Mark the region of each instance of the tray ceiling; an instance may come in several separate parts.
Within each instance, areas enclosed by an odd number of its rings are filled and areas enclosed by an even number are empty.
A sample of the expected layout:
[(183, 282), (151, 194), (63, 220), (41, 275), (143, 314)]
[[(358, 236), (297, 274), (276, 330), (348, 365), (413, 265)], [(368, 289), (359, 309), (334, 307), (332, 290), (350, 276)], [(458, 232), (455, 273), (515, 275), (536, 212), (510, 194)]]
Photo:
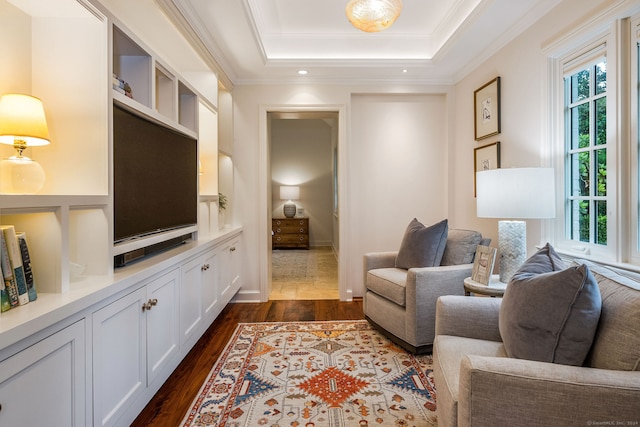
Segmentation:
[[(268, 82), (272, 83), (307, 80), (325, 82), (369, 82), (452, 83), (529, 26), (561, 1), (559, 0), (404, 0), (402, 13), (392, 27), (379, 33), (366, 33), (352, 27), (345, 14), (346, 0), (163, 0), (177, 10), (221, 66), (233, 84)], [(309, 73), (302, 77), (296, 73), (302, 68)]]

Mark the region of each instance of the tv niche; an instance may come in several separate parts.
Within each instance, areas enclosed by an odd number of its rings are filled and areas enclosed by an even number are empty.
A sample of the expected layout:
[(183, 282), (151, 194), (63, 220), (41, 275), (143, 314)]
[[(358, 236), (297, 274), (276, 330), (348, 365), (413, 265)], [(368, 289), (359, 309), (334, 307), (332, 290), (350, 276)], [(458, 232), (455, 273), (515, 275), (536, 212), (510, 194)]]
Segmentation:
[(114, 261), (116, 268), (150, 254), (176, 246), (191, 238), (197, 224), (198, 192), (197, 140), (159, 123), (154, 122), (114, 104), (113, 114), (114, 219), (114, 245), (116, 249)]

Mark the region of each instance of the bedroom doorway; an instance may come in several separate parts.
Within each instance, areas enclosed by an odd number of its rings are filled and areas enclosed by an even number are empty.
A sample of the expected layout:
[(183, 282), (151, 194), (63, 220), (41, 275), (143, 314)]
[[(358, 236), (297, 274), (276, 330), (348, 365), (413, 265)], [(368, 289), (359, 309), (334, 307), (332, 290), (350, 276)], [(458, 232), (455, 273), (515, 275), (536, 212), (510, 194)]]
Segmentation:
[[(269, 149), (270, 207), (272, 225), (285, 219), (284, 206), (288, 201), (281, 199), (280, 187), (297, 187), (299, 198), (293, 201), (297, 211), (293, 220), (297, 226), (293, 228), (274, 225), (276, 232), (271, 249), (271, 275), (269, 299), (303, 300), (308, 299), (339, 299), (338, 260), (338, 241), (339, 219), (337, 214), (338, 166), (338, 112), (326, 111), (306, 111), (302, 112), (268, 112)], [(290, 219), (286, 224), (293, 224)]]

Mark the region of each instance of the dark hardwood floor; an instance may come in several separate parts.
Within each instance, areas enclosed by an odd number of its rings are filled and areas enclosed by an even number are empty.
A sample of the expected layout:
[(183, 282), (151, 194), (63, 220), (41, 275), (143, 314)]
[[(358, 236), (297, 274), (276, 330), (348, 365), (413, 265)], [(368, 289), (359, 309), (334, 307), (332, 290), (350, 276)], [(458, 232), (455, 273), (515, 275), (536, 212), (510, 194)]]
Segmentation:
[(263, 303), (250, 303), (228, 304), (218, 317), (172, 374), (137, 418), (132, 425), (136, 427), (147, 426), (178, 426), (218, 357), (230, 338), (238, 323), (296, 321), (351, 320), (364, 319), (362, 302), (359, 298), (353, 302), (342, 302), (335, 300), (282, 300)]

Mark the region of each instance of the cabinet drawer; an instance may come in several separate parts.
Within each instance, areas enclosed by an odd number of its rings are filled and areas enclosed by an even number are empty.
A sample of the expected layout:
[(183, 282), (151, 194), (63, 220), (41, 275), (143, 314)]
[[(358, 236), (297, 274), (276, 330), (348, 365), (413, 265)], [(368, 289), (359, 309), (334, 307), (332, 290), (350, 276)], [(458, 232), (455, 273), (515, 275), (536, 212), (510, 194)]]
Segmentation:
[(283, 219), (279, 218), (277, 219), (273, 219), (272, 222), (273, 227), (300, 227), (300, 226), (304, 227), (308, 227), (308, 218), (289, 218)]
[(309, 229), (305, 226), (299, 225), (301, 226), (290, 226), (286, 225), (288, 226), (283, 226), (275, 227), (273, 230), (275, 234), (307, 234)]
[(308, 235), (304, 234), (289, 234), (287, 235), (278, 235), (274, 236), (274, 240), (276, 244), (280, 245), (291, 244), (308, 244)]

